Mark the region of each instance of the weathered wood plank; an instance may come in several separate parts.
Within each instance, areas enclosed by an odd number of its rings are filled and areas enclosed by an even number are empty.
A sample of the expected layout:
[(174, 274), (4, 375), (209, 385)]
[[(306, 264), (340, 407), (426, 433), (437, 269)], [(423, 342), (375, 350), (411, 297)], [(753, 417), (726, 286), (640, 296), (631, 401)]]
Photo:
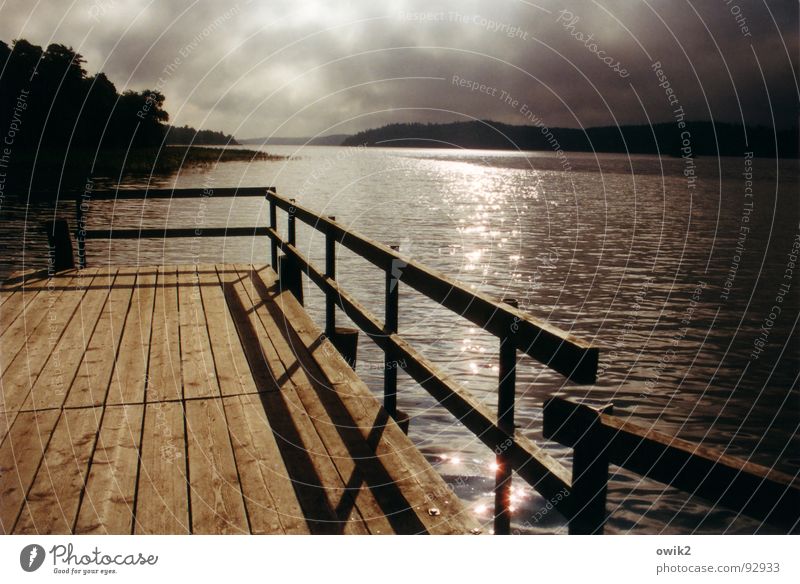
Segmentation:
[(223, 534), (250, 533), (230, 438), (227, 429), (222, 399), (198, 399), (185, 402), (188, 450), (188, 464), (190, 471), (190, 488), (192, 515), (192, 532), (196, 534)]
[[(329, 341), (320, 341), (321, 333), (309, 316), (289, 293), (272, 288), (276, 310), (273, 314), (282, 329), (296, 336), (293, 345), (308, 347), (310, 360), (301, 355), (302, 365), (312, 379), (327, 379), (328, 386), (315, 385), (315, 392), (307, 396), (308, 404), (319, 403), (330, 413), (337, 430), (350, 435), (348, 443), (361, 446), (351, 455), (363, 465), (369, 462), (381, 466), (373, 480), (386, 492), (381, 493), (384, 507), (391, 507), (396, 519), (413, 509), (417, 521), (400, 526), (405, 533), (424, 531), (431, 533), (467, 533), (478, 527), (478, 523), (450, 491), (444, 481), (429, 464), (374, 397), (363, 382), (340, 355)], [(274, 284), (274, 273), (264, 269), (255, 271), (256, 285), (263, 297), (270, 294), (268, 286)], [(439, 511), (439, 516), (428, 513), (433, 507)], [(398, 508), (398, 499), (406, 506)], [(281, 323), (281, 312), (286, 320)]]
[[(519, 435), (512, 436), (496, 424), (496, 416), (459, 384), (423, 356), (398, 334), (387, 334), (381, 322), (359, 302), (335, 283), (326, 280), (323, 274), (307, 263), (302, 265), (312, 280), (325, 290), (334, 290), (337, 302), (346, 314), (380, 347), (391, 352), (404, 362), (404, 370), (477, 437), (493, 450), (502, 444), (505, 454), (517, 473), (548, 499), (569, 493), (571, 478), (566, 468), (530, 439)], [(571, 500), (564, 498), (559, 509), (565, 514), (570, 514)]]
[(239, 275), (234, 266), (218, 266), (218, 276), (222, 284), (228, 311), (236, 329), (254, 381), (258, 391), (277, 391), (283, 381), (280, 377), (281, 366), (280, 361), (274, 351), (263, 351), (262, 347), (270, 346), (266, 332), (258, 324), (259, 320), (257, 315), (246, 306), (249, 297), (244, 288), (244, 281)]
[(80, 366), (65, 403), (65, 407), (84, 407), (104, 404), (108, 390), (112, 372), (116, 358), (126, 317), (130, 304), (136, 277), (136, 268), (120, 268), (110, 290), (108, 297), (93, 332), (89, 333), (90, 338)]
[(88, 285), (97, 270), (80, 273), (73, 270), (68, 272), (63, 276), (59, 275), (57, 279), (58, 283), (54, 288), (43, 293), (37, 292), (35, 298), (27, 304), (25, 312), (5, 329), (0, 330), (0, 372), (6, 371), (28, 338), (34, 335), (40, 326), (47, 327), (49, 322), (45, 320), (46, 316), (54, 314), (56, 310), (61, 310), (64, 303), (62, 296), (67, 291), (75, 292), (79, 287)]
[(63, 410), (54, 432), (14, 530), (18, 534), (68, 534), (72, 532), (76, 518), (80, 499), (84, 486), (102, 414), (101, 408)]
[(142, 430), (143, 405), (106, 406), (75, 529), (76, 534), (131, 534), (133, 526), (134, 508), (139, 455), (139, 448)]
[(214, 265), (197, 267), (203, 307), (208, 328), (208, 333), (220, 390), (223, 396), (237, 395), (257, 392), (257, 388), (235, 326), (227, 306), (221, 284)]
[(252, 534), (288, 533), (293, 534), (306, 534), (310, 532), (291, 479), (272, 431), (261, 400), (255, 394), (224, 398), (224, 404), (243, 494)]
[(18, 415), (7, 438), (0, 448), (0, 533), (5, 534), (11, 533), (23, 504), (24, 498), (32, 483), (60, 414), (58, 409), (38, 412), (23, 412)]
[[(425, 529), (413, 514), (409, 516), (401, 494), (394, 488), (385, 471), (375, 460), (360, 435), (356, 435), (347, 425), (352, 425), (352, 420), (345, 420), (338, 416), (336, 406), (326, 410), (312, 386), (312, 377), (316, 374), (316, 384), (324, 380), (319, 370), (307, 371), (304, 363), (297, 356), (308, 349), (297, 337), (290, 339), (287, 331), (277, 323), (274, 303), (259, 303), (261, 298), (251, 285), (249, 292), (254, 295), (249, 300), (258, 307), (256, 311), (275, 351), (280, 359), (284, 369), (281, 374), (290, 380), (302, 406), (306, 410), (338, 473), (347, 490), (343, 499), (338, 502), (336, 510), (344, 510), (348, 504), (357, 509), (371, 533), (378, 534), (392, 533), (396, 530), (401, 533), (417, 533)], [(371, 488), (377, 491), (393, 491), (383, 493), (381, 506)], [(250, 268), (242, 267), (242, 274), (246, 275)], [(330, 392), (330, 387), (323, 387), (322, 392)]]
[(137, 272), (136, 283), (125, 325), (118, 355), (115, 363), (107, 399), (107, 405), (139, 403), (144, 401), (147, 373), (147, 366), (150, 350), (151, 327), (153, 319), (157, 267), (140, 267)]
[(90, 276), (84, 279), (81, 275), (74, 283), (75, 287), (68, 286), (47, 310), (48, 318), (39, 323), (13, 361), (3, 371), (2, 382), (2, 401), (0, 407), (8, 411), (19, 410), (24, 403), (42, 371), (64, 331), (73, 318), (82, 323), (84, 327), (94, 326), (95, 314), (88, 315), (86, 322), (82, 320), (83, 316), (80, 305), (86, 291), (94, 292), (96, 287), (107, 291), (108, 282), (113, 281), (113, 272), (101, 268), (94, 277)]
[(254, 307), (242, 282), (237, 282), (228, 299), (235, 313), (243, 311), (252, 317), (245, 323), (248, 328), (239, 331), (241, 338), (259, 338), (260, 348), (278, 381), (281, 391), (264, 394), (262, 399), (267, 415), (288, 469), (292, 476), (298, 496), (312, 533), (369, 533), (368, 529), (329, 453), (315, 428), (312, 420), (299, 398), (292, 382), (274, 348), (257, 312), (264, 308), (259, 303)]
[(43, 280), (47, 280), (52, 271), (45, 268), (36, 267), (32, 268), (22, 269), (11, 272), (7, 278), (0, 284), (0, 292), (9, 291), (16, 289), (27, 283)]
[(218, 397), (220, 393), (216, 370), (213, 359), (197, 273), (194, 266), (179, 266), (178, 271), (178, 284), (181, 360), (184, 398)]
[(75, 384), (75, 380), (96, 325), (109, 295), (113, 277), (109, 271), (105, 275), (98, 275), (88, 287), (73, 318), (69, 322), (53, 350), (42, 372), (35, 380), (21, 410), (33, 410), (62, 407)]
[(138, 534), (190, 534), (188, 483), (185, 452), (184, 412), (181, 402), (159, 402), (146, 404), (143, 432), (141, 440), (141, 458), (136, 500), (134, 532)]
[(146, 391), (146, 402), (156, 402), (166, 400), (182, 400), (182, 378), (179, 333), (179, 324), (177, 290), (177, 276), (175, 267), (158, 267), (157, 280), (156, 284)]
[[(4, 283), (0, 292), (0, 333), (4, 332), (12, 323), (39, 294), (47, 291), (48, 283), (52, 282), (47, 276), (47, 272), (34, 271), (26, 277), (12, 278), (17, 282), (9, 285), (8, 280)], [(67, 275), (66, 271), (58, 276)]]

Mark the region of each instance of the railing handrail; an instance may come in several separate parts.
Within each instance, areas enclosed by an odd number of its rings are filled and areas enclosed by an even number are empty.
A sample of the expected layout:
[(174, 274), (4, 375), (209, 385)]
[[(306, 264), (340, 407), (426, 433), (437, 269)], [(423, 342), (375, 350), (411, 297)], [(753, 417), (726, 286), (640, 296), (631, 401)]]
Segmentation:
[(205, 187), (201, 188), (192, 188), (174, 189), (170, 188), (128, 189), (112, 189), (77, 191), (71, 191), (71, 197), (80, 200), (91, 201), (110, 200), (140, 200), (145, 201), (155, 199), (209, 198), (254, 197), (264, 197), (266, 192), (274, 187)]
[[(269, 201), (323, 234), (330, 234), (336, 241), (384, 271), (390, 272), (397, 281), (407, 284), (425, 296), (465, 318), (498, 338), (506, 338), (519, 350), (577, 383), (590, 384), (595, 382), (599, 353), (598, 349), (570, 334), (490, 296), (470, 289), (466, 286), (386, 246), (349, 229), (337, 222), (314, 212), (290, 199), (282, 198), (272, 189), (266, 194)], [(276, 231), (272, 237), (279, 237)]]
[(76, 224), (75, 233), (79, 266), (86, 267), (86, 249), (85, 244), (87, 239), (131, 239), (209, 237), (247, 237), (267, 235), (267, 228), (262, 226), (242, 227), (174, 228), (128, 228), (86, 229), (86, 215), (92, 202), (99, 201), (138, 200), (146, 202), (151, 200), (200, 198), (205, 199), (250, 197), (263, 197), (275, 187), (202, 187), (204, 188), (166, 189), (128, 189), (72, 191), (71, 195), (76, 205)]

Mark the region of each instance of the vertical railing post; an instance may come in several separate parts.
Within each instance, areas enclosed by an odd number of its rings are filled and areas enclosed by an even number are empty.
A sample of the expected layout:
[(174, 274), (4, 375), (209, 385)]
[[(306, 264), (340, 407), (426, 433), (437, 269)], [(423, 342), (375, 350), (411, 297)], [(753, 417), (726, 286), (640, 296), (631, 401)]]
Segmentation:
[(296, 210), (293, 204), (297, 201), (294, 199), (290, 199), (291, 205), (288, 212), (288, 218), (287, 239), (289, 244), (293, 246), (296, 245)]
[[(279, 279), (282, 289), (290, 291), (302, 306), (303, 303), (302, 273), (296, 259), (288, 255), (284, 255), (280, 258), (279, 265)], [(288, 212), (287, 244), (296, 247), (296, 210), (294, 206), (295, 199), (290, 199), (291, 205)]]
[(613, 412), (613, 406), (608, 404), (598, 408), (580, 406), (581, 416), (585, 421), (585, 429), (574, 447), (573, 456), (572, 486), (573, 498), (571, 502), (576, 512), (569, 521), (569, 533), (580, 535), (603, 534), (605, 522), (607, 518), (606, 503), (609, 468), (607, 445), (597, 438), (595, 429), (601, 414), (609, 414)]
[[(336, 275), (335, 248), (335, 235), (332, 228), (328, 227), (325, 232), (325, 274), (327, 278), (335, 281)], [(331, 290), (326, 290), (326, 306), (325, 333), (327, 337), (333, 339), (336, 333), (335, 315), (336, 305), (335, 293)], [(336, 220), (335, 216), (329, 216), (328, 218), (331, 222)]]
[(74, 255), (68, 221), (64, 219), (55, 219), (55, 220), (44, 222), (43, 227), (47, 235), (49, 248), (49, 270), (56, 272), (75, 268)]
[[(267, 197), (269, 201), (269, 227), (275, 232), (277, 232), (277, 206), (275, 200), (269, 197), (269, 191)], [(276, 274), (278, 271), (278, 248), (277, 243), (273, 237), (270, 237), (271, 249), (271, 265)]]
[[(512, 338), (514, 331), (511, 324), (509, 328), (500, 339), (499, 363), (498, 405), (497, 414), (498, 426), (513, 438), (514, 433), (516, 363), (517, 358), (515, 345)], [(508, 535), (510, 531), (510, 515), (512, 470), (509, 459), (506, 455), (507, 446), (499, 445), (496, 449), (495, 504), (494, 533), (498, 535)], [(518, 304), (515, 299), (506, 299), (502, 301), (516, 308)]]
[[(401, 265), (396, 259), (391, 262), (390, 269), (386, 271), (385, 286), (385, 328), (387, 335), (398, 332), (399, 308), (399, 281)], [(384, 353), (384, 407), (392, 418), (397, 418), (397, 365), (395, 355), (387, 349)], [(395, 251), (399, 251), (399, 246), (394, 245), (390, 247)]]

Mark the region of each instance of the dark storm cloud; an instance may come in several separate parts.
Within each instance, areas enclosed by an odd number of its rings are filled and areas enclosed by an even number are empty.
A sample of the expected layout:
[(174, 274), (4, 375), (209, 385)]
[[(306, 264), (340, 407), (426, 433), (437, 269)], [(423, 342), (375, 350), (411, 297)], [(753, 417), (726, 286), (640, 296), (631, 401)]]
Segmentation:
[[(677, 107), (682, 107), (688, 119), (708, 119), (784, 126), (797, 123), (798, 2), (767, 2), (745, 0), (556, 2), (477, 0), (469, 2), (349, 2), (167, 1), (77, 0), (74, 4), (12, 0), (0, 8), (0, 39), (23, 38), (41, 45), (56, 41), (72, 45), (87, 58), (89, 72), (104, 70), (120, 89), (160, 88), (174, 122), (219, 129), (241, 136), (294, 135), (352, 131), (393, 121), (438, 121), (481, 117), (512, 123), (528, 123), (532, 114), (550, 126), (586, 126), (671, 120)], [(652, 64), (660, 62), (661, 80)], [(667, 95), (665, 79), (673, 93)]]

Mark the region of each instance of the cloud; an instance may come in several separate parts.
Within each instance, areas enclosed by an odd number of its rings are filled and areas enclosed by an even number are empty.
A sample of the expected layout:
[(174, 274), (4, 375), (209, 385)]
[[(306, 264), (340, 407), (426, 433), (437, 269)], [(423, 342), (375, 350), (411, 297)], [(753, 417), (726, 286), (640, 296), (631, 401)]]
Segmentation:
[[(275, 2), (186, 0), (179, 1), (81, 0), (74, 2), (7, 0), (0, 11), (0, 39), (23, 38), (44, 46), (52, 41), (71, 45), (86, 57), (89, 71), (103, 70), (120, 89), (161, 88), (174, 122), (224, 130), (242, 137), (268, 135), (311, 135), (328, 131), (349, 132), (394, 121), (437, 121), (477, 118), (524, 124), (519, 105), (524, 103), (550, 126), (586, 126), (672, 120), (677, 103), (689, 118), (784, 126), (797, 124), (798, 3), (793, 1), (707, 0), (676, 3), (606, 0), (602, 2), (489, 0), (431, 3), (414, 0), (387, 4), (370, 1), (331, 2), (279, 0)], [(673, 94), (668, 95), (652, 64), (659, 61)], [(454, 76), (476, 82), (484, 91), (453, 84)]]

